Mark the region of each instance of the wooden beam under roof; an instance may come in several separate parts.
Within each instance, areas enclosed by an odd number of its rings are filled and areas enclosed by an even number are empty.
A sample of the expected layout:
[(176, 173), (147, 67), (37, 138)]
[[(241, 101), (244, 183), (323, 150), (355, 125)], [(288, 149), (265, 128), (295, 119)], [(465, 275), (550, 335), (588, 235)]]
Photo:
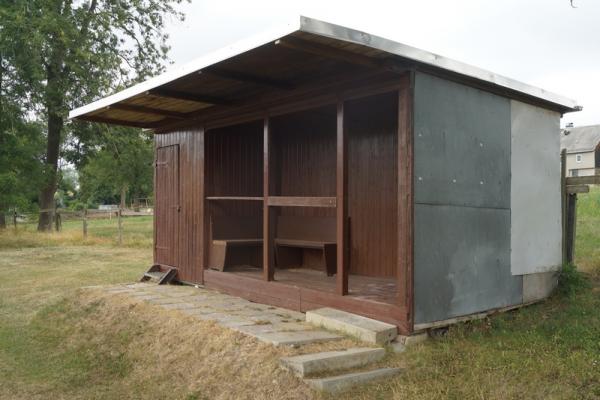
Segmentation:
[(133, 112), (145, 114), (163, 116), (170, 117), (174, 119), (184, 120), (191, 118), (185, 113), (170, 110), (160, 109), (157, 108), (138, 105), (126, 104), (121, 103), (117, 103), (106, 107), (109, 109), (113, 109)]
[(134, 127), (146, 129), (153, 128), (155, 123), (151, 122), (139, 122), (133, 121), (123, 120), (112, 118), (93, 115), (85, 115), (83, 116), (77, 117), (77, 119), (92, 122), (106, 123), (108, 124), (121, 125)]
[(341, 49), (319, 43), (315, 43), (301, 39), (292, 37), (286, 37), (286, 38), (275, 41), (276, 45), (294, 50), (301, 51), (315, 55), (369, 68), (382, 69), (388, 71), (400, 73), (406, 72), (409, 66), (389, 59), (379, 59), (367, 56)]
[(168, 89), (158, 89), (152, 89), (146, 92), (147, 95), (169, 98), (194, 102), (206, 104), (219, 105), (231, 105), (232, 101), (222, 98), (214, 96), (191, 93)]
[(225, 79), (249, 83), (262, 86), (266, 86), (281, 90), (292, 90), (296, 87), (288, 82), (284, 81), (242, 72), (210, 67), (201, 71), (199, 73), (213, 75)]

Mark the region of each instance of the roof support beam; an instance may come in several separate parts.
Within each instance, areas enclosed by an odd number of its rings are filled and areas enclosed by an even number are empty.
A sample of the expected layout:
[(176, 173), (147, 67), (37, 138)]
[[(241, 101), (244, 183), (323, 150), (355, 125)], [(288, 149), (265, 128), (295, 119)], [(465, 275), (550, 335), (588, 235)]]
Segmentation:
[(369, 68), (382, 69), (388, 71), (402, 73), (408, 71), (408, 66), (388, 59), (388, 60), (377, 59), (326, 45), (315, 43), (292, 37), (276, 40), (275, 43), (276, 45), (294, 50), (301, 51), (326, 58), (334, 59), (340, 61)]
[(208, 68), (199, 72), (203, 74), (209, 74), (220, 78), (258, 85), (265, 86), (281, 90), (293, 90), (295, 86), (288, 82), (255, 75), (246, 73), (218, 68)]
[(229, 100), (213, 96), (197, 94), (187, 92), (183, 92), (175, 90), (158, 88), (156, 89), (152, 89), (146, 92), (146, 94), (159, 97), (163, 97), (194, 102), (206, 104), (219, 105), (230, 105), (233, 103)]
[(117, 119), (99, 116), (91, 115), (78, 116), (77, 119), (78, 119), (90, 122), (95, 122), (111, 124), (128, 126), (146, 129), (154, 127), (154, 123), (140, 122), (124, 120)]
[(117, 103), (106, 108), (133, 112), (152, 115), (164, 116), (176, 119), (182, 120), (189, 119), (189, 116), (185, 113), (175, 111), (160, 109), (144, 106), (127, 104)]

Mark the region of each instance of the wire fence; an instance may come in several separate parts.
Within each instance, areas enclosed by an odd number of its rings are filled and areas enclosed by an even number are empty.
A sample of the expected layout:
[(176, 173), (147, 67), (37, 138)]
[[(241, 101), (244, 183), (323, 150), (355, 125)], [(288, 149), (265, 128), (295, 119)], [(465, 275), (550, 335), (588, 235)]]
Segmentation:
[(153, 207), (145, 207), (138, 211), (131, 209), (111, 209), (103, 210), (93, 209), (73, 210), (67, 209), (45, 210), (35, 213), (20, 212), (17, 210), (5, 215), (6, 228), (12, 227), (16, 230), (23, 230), (36, 231), (39, 220), (40, 212), (47, 212), (52, 222), (52, 232), (80, 232), (84, 241), (91, 237), (116, 239), (116, 245), (123, 245), (125, 234), (130, 239), (150, 239), (152, 235), (152, 229)]

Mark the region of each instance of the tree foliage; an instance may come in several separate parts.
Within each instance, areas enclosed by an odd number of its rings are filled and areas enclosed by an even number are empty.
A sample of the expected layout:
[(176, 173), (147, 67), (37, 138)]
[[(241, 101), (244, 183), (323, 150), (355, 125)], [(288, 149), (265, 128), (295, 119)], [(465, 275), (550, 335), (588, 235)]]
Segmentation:
[[(81, 192), (81, 198), (85, 203), (90, 204), (114, 201), (125, 193), (129, 192), (131, 201), (135, 204), (140, 197), (148, 197), (152, 192), (153, 180), (153, 139), (151, 135), (138, 129), (124, 128), (119, 127), (105, 130), (102, 135), (104, 143), (94, 156), (90, 158), (82, 168), (80, 176)], [(126, 199), (121, 197), (120, 201), (124, 203)]]
[[(167, 36), (163, 31), (166, 16), (183, 18), (174, 8), (184, 0), (3, 0), (0, 10), (0, 34), (3, 44), (1, 57), (9, 66), (14, 75), (13, 85), (21, 91), (28, 111), (36, 114), (44, 121), (47, 141), (44, 160), (45, 164), (42, 188), (39, 195), (40, 208), (46, 210), (54, 208), (54, 194), (57, 188), (58, 170), (61, 146), (65, 138), (71, 134), (67, 119), (68, 110), (82, 105), (117, 88), (122, 87), (162, 71), (168, 48), (166, 44)], [(50, 213), (40, 212), (39, 229), (46, 230), (51, 228)]]

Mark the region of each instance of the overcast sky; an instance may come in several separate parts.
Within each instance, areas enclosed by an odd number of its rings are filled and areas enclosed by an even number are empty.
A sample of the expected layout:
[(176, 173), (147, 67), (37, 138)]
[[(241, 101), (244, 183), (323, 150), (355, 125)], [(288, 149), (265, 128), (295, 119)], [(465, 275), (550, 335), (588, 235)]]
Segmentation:
[(193, 0), (180, 8), (187, 16), (185, 22), (171, 22), (167, 28), (170, 35), (171, 59), (178, 65), (286, 21), (291, 17), (299, 14), (361, 30), (458, 60), (531, 84), (576, 100), (585, 108), (582, 112), (566, 114), (561, 123), (572, 122), (577, 126), (600, 124), (600, 0), (573, 0), (576, 8), (572, 8), (567, 0), (399, 0), (388, 1), (368, 0), (304, 0), (300, 1), (268, 0)]

